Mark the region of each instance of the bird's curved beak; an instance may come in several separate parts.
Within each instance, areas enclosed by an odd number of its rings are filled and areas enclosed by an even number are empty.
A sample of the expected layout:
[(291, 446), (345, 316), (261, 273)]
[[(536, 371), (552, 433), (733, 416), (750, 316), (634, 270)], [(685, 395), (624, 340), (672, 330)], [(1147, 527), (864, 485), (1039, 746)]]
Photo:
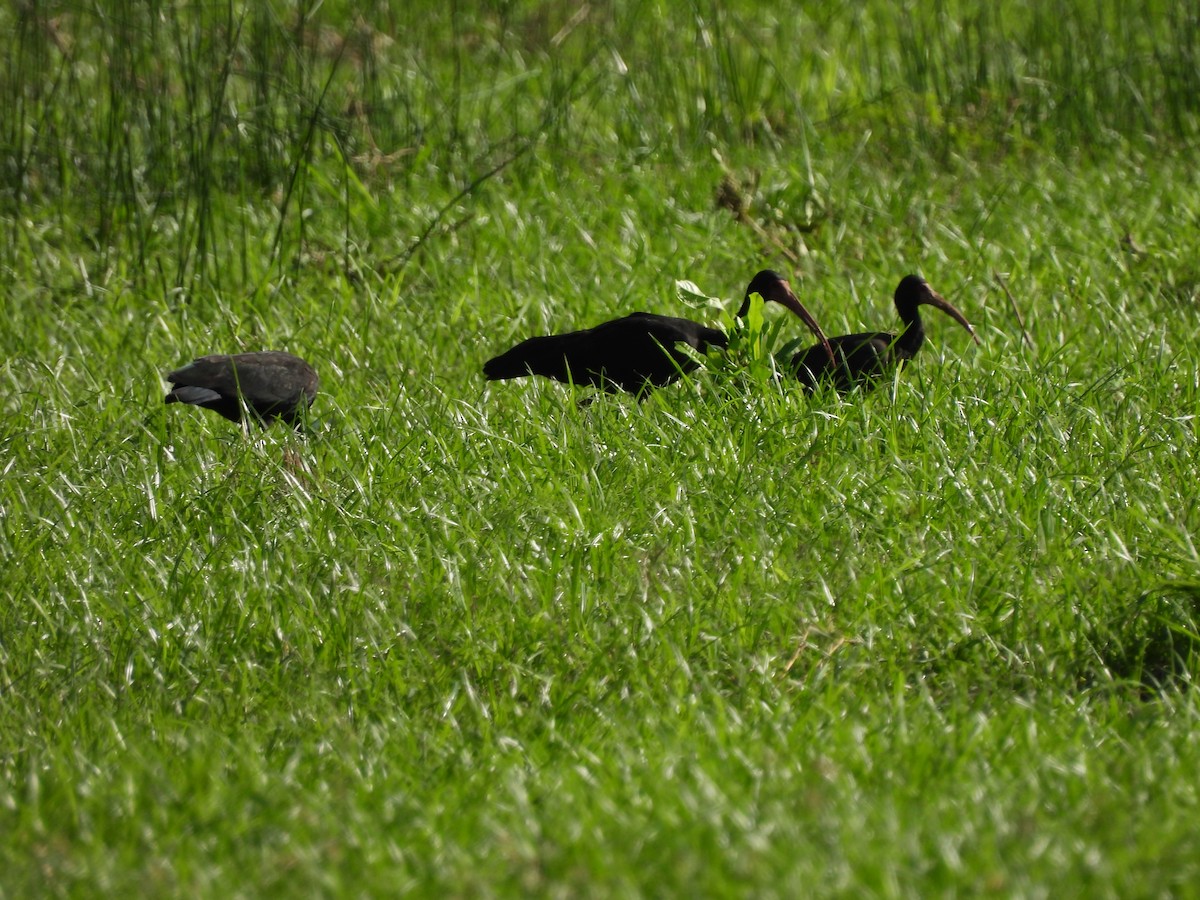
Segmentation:
[(956, 321), (969, 332), (977, 345), (981, 343), (972, 326), (962, 313), (943, 297), (929, 287), (926, 294), (919, 302), (923, 304), (932, 306), (944, 312)]
[(825, 350), (831, 363), (835, 362), (834, 353), (828, 339), (815, 318), (801, 302), (792, 290), (789, 282), (781, 279), (778, 283), (778, 291), (771, 289), (771, 297), (763, 297), (779, 303), (790, 310), (801, 319), (817, 338)]

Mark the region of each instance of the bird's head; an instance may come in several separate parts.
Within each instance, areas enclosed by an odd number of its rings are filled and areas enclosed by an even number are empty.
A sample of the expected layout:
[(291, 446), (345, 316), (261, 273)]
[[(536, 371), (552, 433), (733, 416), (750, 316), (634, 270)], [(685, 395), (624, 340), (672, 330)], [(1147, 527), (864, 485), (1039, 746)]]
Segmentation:
[(915, 312), (917, 306), (922, 305), (933, 306), (950, 316), (969, 332), (976, 344), (981, 343), (970, 323), (961, 312), (937, 292), (920, 275), (910, 274), (903, 278), (897, 288), (894, 297), (897, 309), (903, 315), (905, 310)]
[(816, 319), (799, 300), (793, 291), (787, 279), (774, 270), (762, 270), (754, 276), (747, 288), (743, 303), (738, 313), (738, 317), (745, 316), (749, 310), (752, 294), (758, 293), (764, 301), (771, 301), (779, 303), (787, 308), (800, 318), (825, 347), (832, 361), (833, 354), (827, 338)]

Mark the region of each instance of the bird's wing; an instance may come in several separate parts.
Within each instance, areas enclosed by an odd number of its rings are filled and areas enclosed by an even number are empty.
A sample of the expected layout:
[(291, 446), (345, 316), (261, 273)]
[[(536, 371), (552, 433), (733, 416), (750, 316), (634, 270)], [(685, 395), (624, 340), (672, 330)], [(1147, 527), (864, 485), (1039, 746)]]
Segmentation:
[(167, 401), (198, 405), (217, 402), (222, 399), (222, 394), (207, 388), (185, 385), (181, 385), (174, 388), (167, 397)]
[(168, 381), (177, 386), (176, 393), (183, 387), (205, 389), (225, 397), (243, 396), (254, 398), (257, 403), (265, 405), (295, 401), (299, 393), (315, 392), (315, 385), (310, 385), (312, 378), (306, 373), (299, 373), (294, 363), (289, 365), (284, 358), (275, 361), (270, 358), (239, 362), (238, 357), (220, 356), (200, 357), (168, 375)]

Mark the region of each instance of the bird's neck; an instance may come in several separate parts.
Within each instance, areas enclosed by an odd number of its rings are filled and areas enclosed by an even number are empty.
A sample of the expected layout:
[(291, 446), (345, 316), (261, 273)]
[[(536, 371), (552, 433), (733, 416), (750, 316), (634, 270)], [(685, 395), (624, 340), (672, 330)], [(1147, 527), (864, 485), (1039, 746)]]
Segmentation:
[(919, 350), (925, 339), (925, 335), (922, 321), (918, 311), (914, 308), (910, 310), (898, 310), (904, 326), (895, 344), (895, 348), (902, 353), (912, 356)]

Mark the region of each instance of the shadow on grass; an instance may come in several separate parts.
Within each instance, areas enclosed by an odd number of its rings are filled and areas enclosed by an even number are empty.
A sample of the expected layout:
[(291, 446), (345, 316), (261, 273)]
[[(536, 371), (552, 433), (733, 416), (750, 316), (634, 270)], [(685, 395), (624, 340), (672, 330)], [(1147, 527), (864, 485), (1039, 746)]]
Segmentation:
[(1140, 683), (1147, 688), (1154, 689), (1191, 684), (1200, 658), (1200, 579), (1164, 583), (1144, 592), (1110, 621), (1097, 626), (1094, 642), (1103, 663), (1114, 678)]

